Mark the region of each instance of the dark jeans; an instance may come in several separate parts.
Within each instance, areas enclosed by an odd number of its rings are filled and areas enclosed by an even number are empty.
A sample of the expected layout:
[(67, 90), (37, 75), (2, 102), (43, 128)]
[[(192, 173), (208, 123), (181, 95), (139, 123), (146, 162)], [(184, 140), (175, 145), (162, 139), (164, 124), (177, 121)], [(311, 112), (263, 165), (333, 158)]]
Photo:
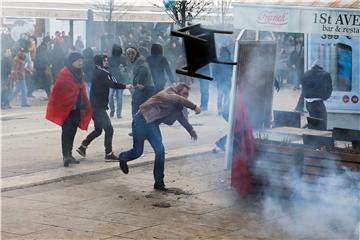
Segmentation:
[(80, 120), (80, 109), (76, 109), (71, 111), (68, 117), (64, 122), (62, 126), (62, 134), (61, 138), (62, 142), (62, 153), (64, 157), (66, 157), (72, 155), (72, 152), (73, 144), (76, 133)]
[(37, 87), (44, 90), (46, 93), (49, 99), (52, 80), (52, 76), (50, 71), (47, 67), (47, 69), (36, 70), (35, 78), (36, 80)]
[(95, 129), (90, 133), (82, 143), (82, 145), (87, 146), (97, 137), (101, 135), (103, 128), (105, 132), (105, 141), (104, 139), (105, 153), (107, 154), (112, 152), (112, 148), (113, 128), (110, 119), (105, 109), (103, 110), (97, 109), (93, 109), (93, 120)]
[(125, 161), (130, 161), (136, 159), (142, 155), (144, 147), (144, 143), (146, 139), (148, 140), (153, 149), (155, 153), (155, 160), (153, 173), (154, 175), (155, 183), (159, 185), (164, 185), (164, 176), (165, 154), (165, 150), (162, 141), (162, 137), (161, 132), (159, 127), (159, 123), (146, 123), (146, 122), (142, 114), (139, 111), (134, 117), (132, 124), (133, 140), (133, 147), (130, 151), (123, 152), (119, 155), (119, 159)]
[(200, 86), (201, 102), (200, 107), (202, 110), (206, 110), (208, 109), (209, 93), (210, 82), (208, 80), (200, 79)]
[(313, 102), (306, 102), (306, 107), (309, 113), (310, 117), (318, 118), (324, 120), (321, 122), (323, 123), (319, 125), (317, 129), (320, 130), (327, 130), (327, 115), (326, 108), (323, 102), (324, 101), (315, 101)]

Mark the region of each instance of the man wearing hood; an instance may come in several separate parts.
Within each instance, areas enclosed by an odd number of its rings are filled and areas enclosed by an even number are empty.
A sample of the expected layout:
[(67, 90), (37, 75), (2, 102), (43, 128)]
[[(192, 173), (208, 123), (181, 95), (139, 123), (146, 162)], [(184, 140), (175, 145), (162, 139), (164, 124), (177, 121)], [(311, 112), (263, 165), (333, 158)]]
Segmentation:
[[(123, 51), (120, 45), (114, 44), (112, 50), (112, 55), (109, 59), (109, 69), (110, 73), (114, 76), (118, 83), (119, 82), (125, 84), (129, 81), (129, 78), (127, 72), (127, 60), (125, 56), (123, 55)], [(122, 118), (122, 105), (123, 93), (123, 89), (110, 89), (109, 97), (110, 117), (114, 117), (115, 110), (114, 97), (115, 95), (116, 99), (116, 106), (117, 118)]]
[(72, 151), (75, 135), (78, 127), (83, 130), (87, 130), (92, 115), (92, 111), (89, 100), (86, 93), (85, 83), (83, 80), (83, 75), (81, 69), (83, 61), (82, 53), (74, 52), (69, 55), (66, 66), (61, 70), (57, 77), (49, 98), (49, 101), (47, 106), (46, 119), (62, 126), (62, 134), (61, 138), (63, 159), (64, 167), (68, 167), (70, 163), (81, 163), (72, 156)]
[(154, 175), (155, 182), (154, 189), (162, 191), (166, 191), (167, 190), (164, 183), (165, 150), (162, 141), (161, 131), (159, 126), (162, 122), (168, 125), (172, 125), (177, 120), (188, 132), (193, 140), (197, 140), (197, 133), (185, 117), (182, 111), (184, 107), (194, 110), (197, 115), (201, 112), (200, 108), (190, 101), (188, 99), (190, 87), (188, 85), (181, 83), (174, 87), (171, 87), (156, 94), (141, 105), (139, 110), (134, 117), (132, 122), (133, 142), (133, 147), (130, 151), (122, 152), (119, 156), (120, 169), (126, 174), (129, 172), (127, 162), (136, 159), (142, 155), (144, 146), (145, 139), (147, 139), (155, 152)]
[(113, 161), (117, 161), (117, 157), (113, 154), (112, 149), (113, 128), (109, 117), (106, 111), (108, 107), (109, 88), (120, 89), (132, 89), (132, 84), (126, 85), (116, 82), (116, 80), (107, 69), (108, 67), (108, 57), (105, 55), (96, 55), (94, 58), (95, 68), (91, 87), (90, 92), (90, 100), (93, 111), (93, 116), (94, 125), (95, 129), (83, 141), (81, 145), (77, 150), (80, 155), (84, 157), (86, 156), (86, 149), (91, 142), (97, 137), (101, 135), (103, 128), (105, 132), (105, 139), (104, 143), (105, 147), (105, 161), (108, 162)]
[(131, 47), (126, 50), (126, 53), (130, 61), (133, 65), (132, 72), (132, 77), (133, 81), (134, 91), (132, 95), (132, 112), (133, 118), (139, 109), (139, 106), (152, 96), (154, 92), (154, 84), (149, 67), (144, 57), (140, 55), (139, 51), (135, 48)]
[(173, 84), (175, 83), (175, 79), (171, 71), (168, 61), (164, 55), (163, 54), (163, 49), (162, 45), (155, 43), (157, 44), (152, 44), (151, 51), (151, 55), (146, 58), (148, 64), (150, 68), (155, 86), (155, 93), (159, 92), (165, 88), (166, 83), (167, 79), (166, 80), (165, 71), (166, 73), (168, 78), (171, 83)]
[(303, 79), (303, 93), (305, 100), (307, 109), (309, 113), (310, 117), (315, 118), (321, 120), (319, 126), (317, 126), (317, 130), (327, 130), (327, 115), (326, 108), (323, 101), (328, 99), (331, 95), (333, 89), (332, 84), (331, 75), (323, 69), (318, 59), (313, 62), (311, 69), (305, 72)]

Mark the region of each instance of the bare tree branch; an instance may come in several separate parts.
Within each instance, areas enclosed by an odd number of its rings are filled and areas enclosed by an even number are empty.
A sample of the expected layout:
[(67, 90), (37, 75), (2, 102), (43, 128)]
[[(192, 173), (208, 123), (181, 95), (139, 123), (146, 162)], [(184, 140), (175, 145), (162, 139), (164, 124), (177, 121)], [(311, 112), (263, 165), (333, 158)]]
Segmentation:
[(175, 2), (173, 6), (169, 8), (165, 8), (164, 6), (160, 6), (156, 4), (152, 4), (155, 6), (160, 8), (169, 15), (172, 20), (174, 20), (175, 23), (181, 27), (184, 27), (188, 23), (196, 18), (200, 16), (200, 14), (205, 14), (210, 10), (213, 5), (213, 1), (209, 0), (179, 0)]

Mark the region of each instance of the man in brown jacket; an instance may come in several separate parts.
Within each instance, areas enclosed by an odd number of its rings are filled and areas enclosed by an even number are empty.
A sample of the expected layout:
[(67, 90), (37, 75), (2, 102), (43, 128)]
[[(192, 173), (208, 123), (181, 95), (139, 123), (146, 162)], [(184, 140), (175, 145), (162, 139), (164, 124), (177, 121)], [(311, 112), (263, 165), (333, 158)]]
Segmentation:
[(128, 151), (120, 153), (119, 160), (121, 170), (127, 175), (128, 171), (127, 161), (135, 160), (142, 155), (144, 146), (145, 139), (148, 140), (155, 152), (154, 177), (155, 181), (154, 188), (161, 191), (166, 191), (164, 179), (165, 150), (162, 141), (161, 131), (159, 126), (162, 122), (170, 126), (177, 120), (189, 133), (192, 139), (197, 140), (197, 133), (182, 113), (183, 106), (192, 109), (197, 115), (201, 112), (200, 108), (190, 101), (188, 99), (190, 87), (188, 85), (181, 83), (174, 87), (169, 88), (160, 92), (153, 96), (141, 105), (139, 110), (135, 115), (132, 123), (133, 141), (133, 148)]

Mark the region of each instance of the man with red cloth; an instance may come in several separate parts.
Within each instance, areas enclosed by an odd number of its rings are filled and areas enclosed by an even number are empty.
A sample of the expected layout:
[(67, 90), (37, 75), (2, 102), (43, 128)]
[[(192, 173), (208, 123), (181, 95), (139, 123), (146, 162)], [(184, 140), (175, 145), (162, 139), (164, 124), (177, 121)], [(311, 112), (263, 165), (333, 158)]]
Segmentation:
[(81, 163), (72, 156), (72, 151), (75, 135), (78, 127), (83, 130), (87, 130), (90, 121), (92, 116), (92, 111), (88, 97), (87, 98), (85, 83), (83, 80), (83, 75), (81, 69), (83, 61), (83, 56), (79, 52), (74, 52), (69, 55), (67, 64), (60, 72), (57, 77), (48, 102), (46, 115), (46, 119), (62, 126), (62, 134), (61, 138), (63, 159), (64, 167), (68, 167), (70, 163), (75, 164)]

